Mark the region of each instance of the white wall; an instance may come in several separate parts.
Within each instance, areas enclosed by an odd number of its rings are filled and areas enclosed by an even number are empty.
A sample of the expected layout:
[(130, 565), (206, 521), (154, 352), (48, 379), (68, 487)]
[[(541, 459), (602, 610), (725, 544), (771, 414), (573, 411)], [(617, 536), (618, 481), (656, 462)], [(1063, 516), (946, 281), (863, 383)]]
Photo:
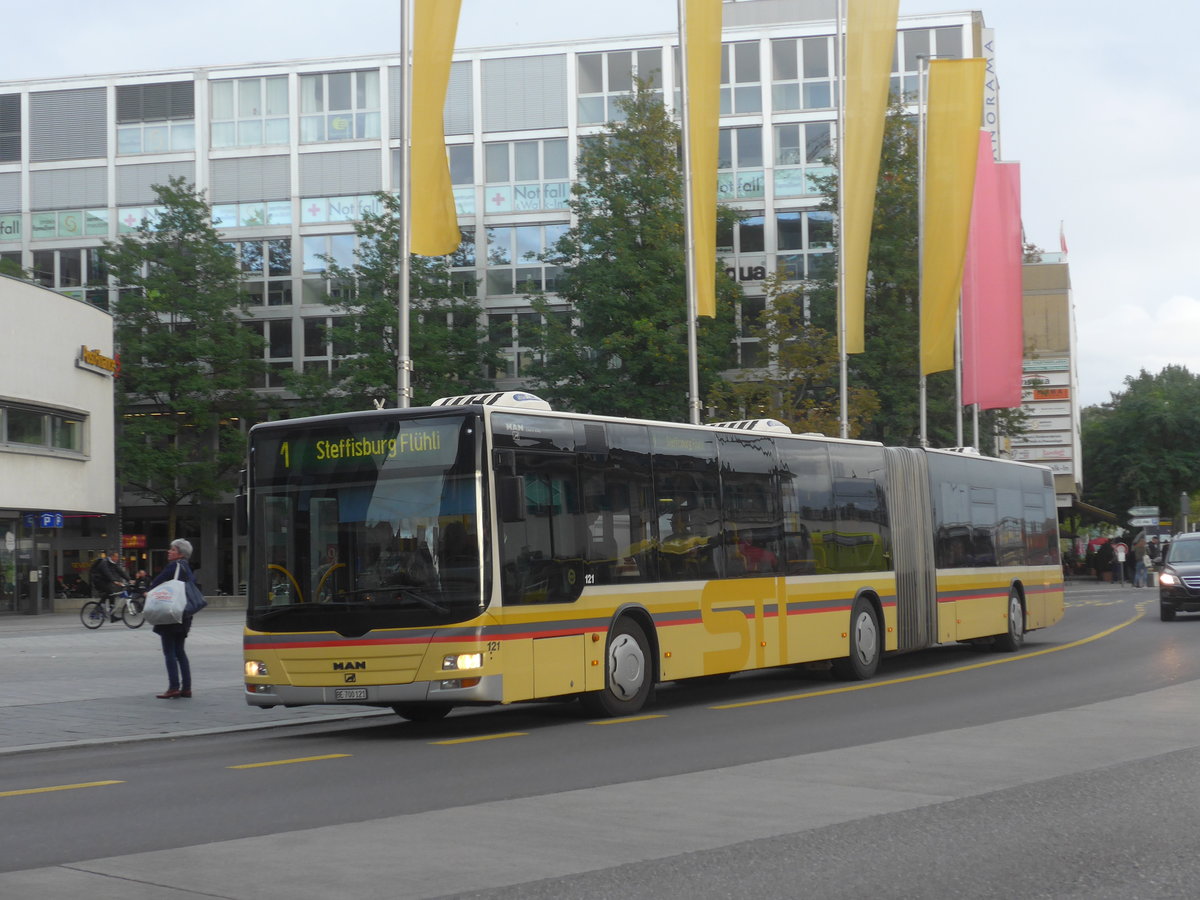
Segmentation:
[(17, 452), (0, 443), (0, 508), (15, 510), (114, 513), (114, 436), (113, 377), (76, 367), (82, 345), (113, 358), (113, 323), (109, 314), (83, 302), (11, 278), (0, 276), (0, 399), (86, 415), (82, 458), (44, 452)]

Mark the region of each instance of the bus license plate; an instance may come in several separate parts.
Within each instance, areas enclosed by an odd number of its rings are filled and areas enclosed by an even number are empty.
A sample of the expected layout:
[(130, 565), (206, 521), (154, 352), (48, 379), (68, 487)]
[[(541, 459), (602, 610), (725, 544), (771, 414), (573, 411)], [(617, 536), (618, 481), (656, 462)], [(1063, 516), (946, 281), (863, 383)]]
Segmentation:
[(346, 688), (344, 689), (334, 689), (334, 701), (342, 701), (367, 700), (367, 688)]

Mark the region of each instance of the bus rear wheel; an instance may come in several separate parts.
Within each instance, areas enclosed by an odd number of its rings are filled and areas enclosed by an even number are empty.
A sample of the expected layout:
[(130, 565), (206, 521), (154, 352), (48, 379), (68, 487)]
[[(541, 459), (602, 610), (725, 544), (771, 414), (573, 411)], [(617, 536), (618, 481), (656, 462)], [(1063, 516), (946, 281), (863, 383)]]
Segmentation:
[(413, 722), (428, 722), (441, 720), (447, 716), (452, 709), (452, 704), (446, 703), (426, 703), (424, 704), (395, 704), (390, 708), (400, 717)]
[(997, 636), (994, 645), (997, 650), (1003, 652), (1015, 652), (1023, 646), (1024, 640), (1025, 623), (1024, 614), (1019, 594), (1016, 590), (1011, 590), (1008, 605), (1008, 628), (1005, 634)]
[(849, 643), (849, 657), (832, 660), (832, 669), (834, 676), (842, 680), (866, 680), (874, 675), (878, 667), (881, 654), (881, 638), (878, 620), (873, 605), (862, 596), (855, 600), (850, 620)]
[(649, 643), (643, 630), (637, 623), (627, 618), (621, 618), (609, 633), (605, 654), (605, 685), (602, 690), (585, 694), (580, 697), (584, 708), (590, 715), (613, 717), (633, 714), (641, 710), (651, 695), (653, 684), (652, 662), (649, 650)]

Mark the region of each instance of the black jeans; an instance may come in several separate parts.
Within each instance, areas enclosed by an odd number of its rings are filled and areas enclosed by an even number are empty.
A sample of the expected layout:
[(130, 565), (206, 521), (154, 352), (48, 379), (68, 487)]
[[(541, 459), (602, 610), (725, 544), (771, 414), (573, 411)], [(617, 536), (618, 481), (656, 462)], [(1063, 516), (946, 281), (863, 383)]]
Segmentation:
[(191, 678), (189, 661), (185, 649), (186, 633), (161, 633), (160, 637), (169, 681), (169, 690), (191, 690)]

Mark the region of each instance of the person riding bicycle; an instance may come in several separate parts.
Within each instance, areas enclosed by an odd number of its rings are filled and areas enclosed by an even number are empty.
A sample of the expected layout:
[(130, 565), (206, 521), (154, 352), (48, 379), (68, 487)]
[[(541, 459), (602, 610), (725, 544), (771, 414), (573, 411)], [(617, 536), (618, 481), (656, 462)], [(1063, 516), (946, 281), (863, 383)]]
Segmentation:
[(111, 604), (109, 612), (111, 622), (116, 622), (127, 599), (123, 593), (128, 577), (118, 561), (119, 555), (117, 550), (111, 548), (107, 553), (97, 558), (91, 567), (89, 577), (92, 587), (106, 604)]

